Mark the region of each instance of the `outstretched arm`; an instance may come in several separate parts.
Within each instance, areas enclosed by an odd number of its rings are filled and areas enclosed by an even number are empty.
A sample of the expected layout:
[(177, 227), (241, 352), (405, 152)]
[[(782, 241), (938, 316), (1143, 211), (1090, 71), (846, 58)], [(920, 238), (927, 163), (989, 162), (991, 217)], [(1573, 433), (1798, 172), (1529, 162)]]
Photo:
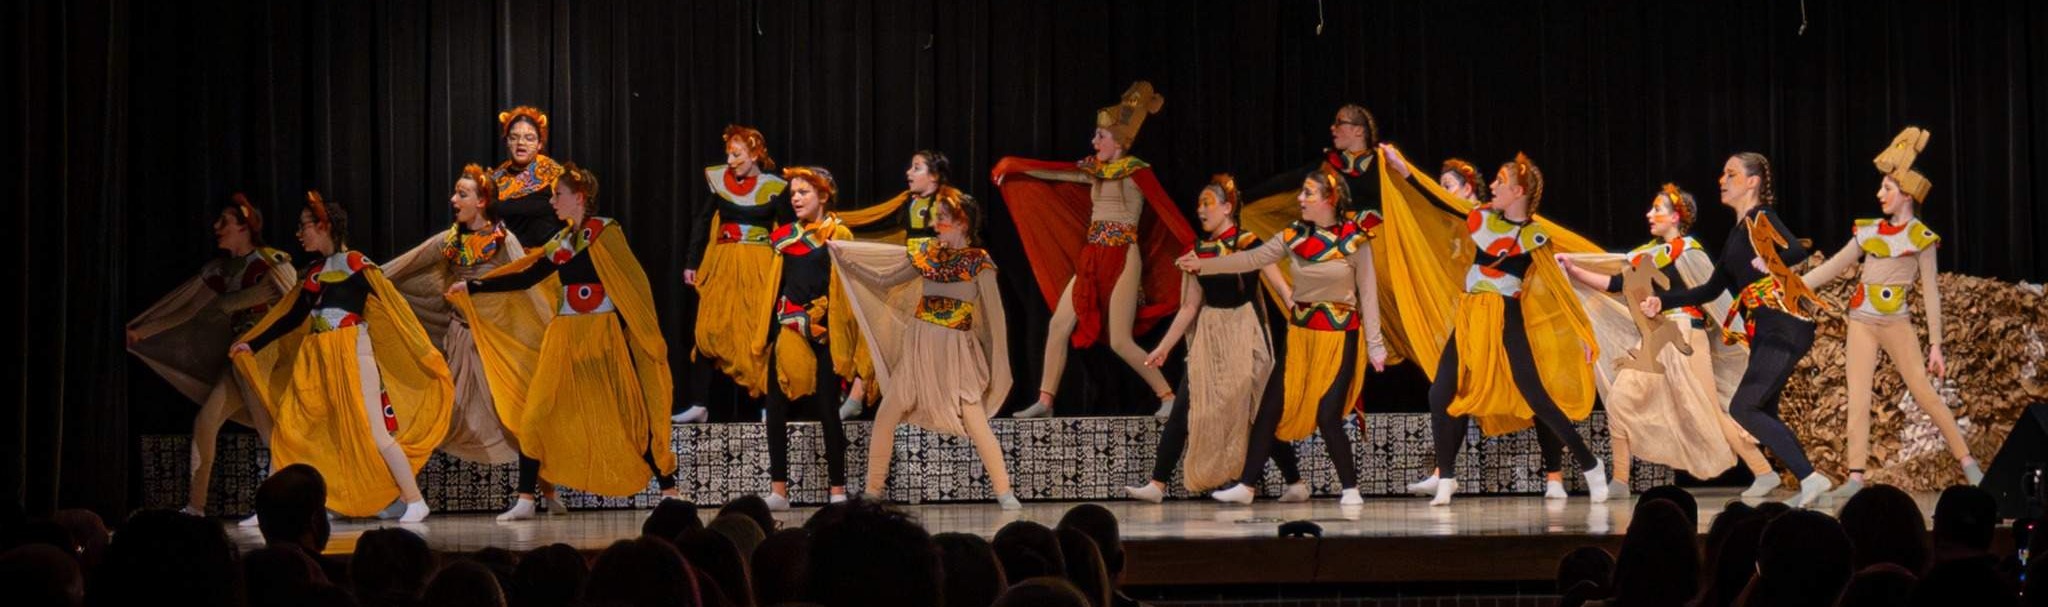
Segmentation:
[[(1842, 249), (1813, 270), (1802, 276), (1802, 280), (1811, 288), (1818, 288), (1835, 280), (1851, 266), (1860, 261), (1862, 252), (1858, 242), (1852, 237)], [(1788, 257), (1787, 262), (1793, 261)]]
[(1260, 269), (1276, 263), (1285, 257), (1287, 252), (1287, 244), (1284, 238), (1276, 237), (1253, 249), (1210, 258), (1200, 258), (1191, 252), (1176, 260), (1176, 265), (1185, 271), (1202, 275), (1245, 273)]

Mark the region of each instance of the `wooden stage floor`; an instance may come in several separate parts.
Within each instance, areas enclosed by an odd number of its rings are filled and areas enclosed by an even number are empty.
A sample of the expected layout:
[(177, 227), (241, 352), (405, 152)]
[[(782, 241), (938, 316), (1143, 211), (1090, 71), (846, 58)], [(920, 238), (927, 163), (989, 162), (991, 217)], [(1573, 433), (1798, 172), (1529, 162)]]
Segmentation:
[[(1465, 496), (1448, 507), (1431, 507), (1425, 498), (1369, 498), (1363, 506), (1340, 506), (1334, 498), (1289, 505), (1265, 500), (1251, 506), (1224, 505), (1205, 500), (1179, 500), (1157, 505), (1133, 501), (1100, 502), (1118, 516), (1128, 555), (1128, 586), (1235, 585), (1283, 583), (1327, 583), (1332, 584), (1551, 580), (1558, 558), (1573, 548), (1592, 544), (1617, 549), (1638, 496), (1595, 505), (1577, 493), (1570, 500), (1554, 501), (1535, 496)], [(395, 525), (421, 534), (437, 551), (459, 554), (493, 546), (519, 551), (558, 542), (595, 553), (616, 540), (636, 537), (647, 510), (595, 510), (514, 523), (499, 523), (489, 514), (436, 515), (424, 523), (404, 525), (379, 521), (336, 521), (329, 554), (347, 555), (363, 531)], [(1012, 520), (1032, 520), (1051, 526), (1076, 502), (1032, 502), (1019, 511), (1005, 512), (993, 504), (906, 505), (932, 533), (965, 532), (990, 537)], [(1703, 488), (1694, 492), (1699, 504), (1701, 533), (1729, 500), (1739, 499), (1737, 488)], [(1276, 532), (1281, 522), (1309, 520), (1322, 527), (1321, 539), (1281, 539)], [(257, 531), (227, 524), (231, 537), (245, 549), (262, 543)], [(800, 526), (815, 508), (797, 508), (776, 516), (783, 527)], [(1915, 494), (1923, 513), (1932, 514), (1936, 493)], [(1782, 489), (1769, 498), (1745, 500), (1753, 504), (1789, 498), (1792, 491)], [(1832, 513), (1835, 504), (1819, 505)]]

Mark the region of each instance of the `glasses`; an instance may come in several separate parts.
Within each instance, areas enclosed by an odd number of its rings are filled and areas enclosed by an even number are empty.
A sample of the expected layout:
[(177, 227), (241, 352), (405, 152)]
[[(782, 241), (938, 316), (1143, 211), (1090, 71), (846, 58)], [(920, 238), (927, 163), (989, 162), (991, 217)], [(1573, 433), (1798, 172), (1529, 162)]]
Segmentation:
[(508, 143), (537, 143), (539, 140), (538, 135), (510, 135), (505, 138)]
[(1331, 125), (1332, 128), (1343, 126), (1364, 126), (1363, 123), (1345, 120), (1336, 120)]

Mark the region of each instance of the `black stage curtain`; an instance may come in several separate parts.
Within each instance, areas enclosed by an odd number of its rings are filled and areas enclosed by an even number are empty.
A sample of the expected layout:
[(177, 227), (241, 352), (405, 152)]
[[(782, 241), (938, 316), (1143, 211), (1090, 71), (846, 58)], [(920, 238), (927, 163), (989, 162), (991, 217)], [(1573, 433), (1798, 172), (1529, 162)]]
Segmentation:
[[(512, 104), (536, 104), (551, 113), (551, 155), (590, 167), (602, 178), (604, 213), (619, 218), (649, 272), (678, 364), (687, 356), (694, 299), (679, 279), (689, 209), (707, 199), (699, 169), (722, 159), (718, 131), (730, 121), (760, 126), (779, 162), (832, 168), (848, 205), (872, 204), (897, 192), (910, 151), (935, 147), (954, 158), (957, 182), (993, 208), (986, 234), (1008, 277), (1018, 404), (1033, 398), (1047, 312), (986, 171), (1002, 155), (1076, 159), (1088, 151), (1092, 114), (1136, 79), (1151, 79), (1168, 100), (1137, 145), (1185, 210), (1210, 174), (1230, 170), (1253, 181), (1305, 162), (1322, 147), (1333, 108), (1355, 100), (1375, 110), (1384, 135), (1425, 163), (1456, 154), (1488, 166), (1526, 150), (1549, 175), (1544, 212), (1617, 249), (1646, 239), (1640, 214), (1660, 182), (1675, 181), (1709, 201), (1698, 230), (1717, 244), (1731, 219), (1711, 203), (1719, 165), (1731, 151), (1758, 150), (1773, 158), (1781, 207), (1792, 229), (1831, 250), (1846, 238), (1850, 219), (1877, 213), (1870, 159), (1901, 125), (1926, 125), (1935, 139), (1919, 165), (1937, 185), (1923, 215), (1948, 238), (1943, 269), (2014, 279), (2048, 279), (2040, 206), (2048, 146), (2048, 6), (2026, 2), (1855, 1), (1311, 2), (958, 2), (919, 0), (569, 2), (565, 0), (294, 2), (92, 2), (14, 2), (5, 100), (19, 235), (5, 304), (8, 396), (0, 402), (0, 492), (34, 513), (76, 504), (111, 514), (136, 503), (138, 435), (185, 429), (193, 409), (122, 351), (119, 326), (212, 255), (207, 226), (232, 191), (245, 191), (271, 215), (266, 237), (286, 248), (303, 190), (316, 187), (354, 212), (357, 246), (384, 259), (450, 222), (445, 197), (462, 163), (502, 160), (493, 115)], [(1145, 390), (1104, 347), (1072, 356), (1064, 412), (1139, 411)], [(1375, 411), (1418, 407), (1414, 391), (1368, 397)], [(751, 407), (719, 389), (723, 417), (750, 417)]]

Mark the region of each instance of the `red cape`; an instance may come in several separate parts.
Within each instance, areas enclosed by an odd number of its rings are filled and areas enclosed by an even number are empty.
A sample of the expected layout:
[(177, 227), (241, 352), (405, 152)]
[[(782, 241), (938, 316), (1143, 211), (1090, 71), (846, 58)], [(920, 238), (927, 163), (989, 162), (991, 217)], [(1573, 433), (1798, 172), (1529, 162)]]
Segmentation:
[[(1037, 283), (1050, 309), (1057, 307), (1059, 296), (1075, 273), (1090, 221), (1093, 202), (1089, 185), (1041, 180), (1025, 172), (1043, 170), (1077, 171), (1074, 161), (1050, 161), (1004, 157), (991, 173), (1016, 225)], [(1135, 335), (1147, 332), (1156, 321), (1171, 316), (1179, 306), (1180, 276), (1173, 263), (1178, 256), (1192, 249), (1195, 239), (1193, 230), (1148, 167), (1133, 172), (1130, 176), (1144, 194), (1146, 206), (1139, 223), (1138, 247), (1141, 259), (1143, 293), (1133, 329)]]

